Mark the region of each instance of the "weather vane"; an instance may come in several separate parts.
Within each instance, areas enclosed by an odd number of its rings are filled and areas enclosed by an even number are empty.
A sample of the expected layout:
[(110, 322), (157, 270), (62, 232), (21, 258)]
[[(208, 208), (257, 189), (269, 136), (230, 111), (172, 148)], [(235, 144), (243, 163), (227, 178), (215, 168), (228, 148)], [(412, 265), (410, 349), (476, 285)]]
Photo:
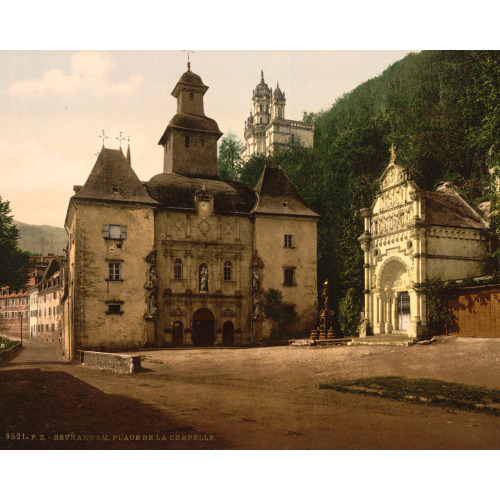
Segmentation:
[(104, 149), (104, 143), (105, 139), (110, 138), (107, 136), (105, 136), (105, 132), (106, 131), (102, 130), (102, 135), (99, 135), (100, 139), (101, 137), (103, 141), (103, 146), (102, 146)]
[(188, 60), (187, 65), (189, 71), (190, 69), (190, 62), (189, 55), (190, 53), (194, 53), (194, 51), (186, 50), (183, 51), (187, 53), (187, 58)]
[(121, 144), (122, 140), (126, 140), (124, 139), (126, 138), (122, 137), (122, 132), (120, 132), (118, 137), (115, 138), (118, 140), (119, 140), (119, 146), (121, 150)]

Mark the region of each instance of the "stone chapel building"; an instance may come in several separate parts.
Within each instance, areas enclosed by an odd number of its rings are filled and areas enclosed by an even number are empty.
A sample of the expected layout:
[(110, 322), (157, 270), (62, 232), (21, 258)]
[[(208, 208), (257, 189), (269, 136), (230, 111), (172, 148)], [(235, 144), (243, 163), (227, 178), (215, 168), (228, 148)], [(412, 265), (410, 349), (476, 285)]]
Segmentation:
[(252, 92), (253, 110), (244, 125), (244, 135), (245, 145), (240, 155), (243, 161), (247, 161), (253, 154), (271, 154), (276, 148), (287, 146), (292, 138), (307, 147), (312, 147), (314, 138), (314, 125), (300, 121), (285, 119), (285, 108), (286, 102), (285, 93), (280, 88), (278, 83), (274, 91), (265, 83), (263, 74), (261, 70), (261, 81)]
[(362, 210), (365, 223), (364, 232), (359, 239), (364, 254), (365, 298), (365, 329), (368, 325), (374, 334), (407, 334), (410, 339), (423, 337), (427, 331), (425, 295), (416, 295), (414, 284), (422, 283), (429, 279), (453, 280), (484, 276), (488, 271), (490, 253), (488, 233), (489, 225), (480, 212), (466, 201), (464, 197), (445, 184), (436, 191), (425, 191), (418, 188), (406, 168), (397, 163), (394, 145), (391, 149), (391, 159), (379, 182), (379, 190), (373, 206)]
[(71, 359), (75, 349), (105, 350), (155, 346), (225, 346), (258, 344), (271, 333), (272, 323), (263, 316), (263, 292), (270, 288), (282, 290), (284, 304), (297, 312), (296, 330), (314, 327), (317, 311), (316, 244), (318, 215), (308, 208), (281, 168), (265, 168), (254, 191), (239, 182), (220, 180), (217, 173), (217, 142), (222, 134), (216, 122), (204, 114), (204, 96), (208, 87), (189, 69), (182, 75), (172, 91), (172, 96), (177, 99), (177, 112), (170, 121), (159, 141), (163, 151), (163, 171), (146, 182), (140, 181), (132, 167), (130, 153), (103, 147), (85, 184), (74, 188), (75, 193), (70, 200), (65, 225), (69, 233), (67, 277), (64, 298), (64, 352)]

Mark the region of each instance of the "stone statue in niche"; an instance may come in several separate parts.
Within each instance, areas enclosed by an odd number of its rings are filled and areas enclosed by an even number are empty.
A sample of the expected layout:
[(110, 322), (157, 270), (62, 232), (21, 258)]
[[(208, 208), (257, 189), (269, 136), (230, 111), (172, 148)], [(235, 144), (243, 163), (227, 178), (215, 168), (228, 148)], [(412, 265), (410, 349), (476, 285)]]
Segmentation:
[(257, 301), (254, 305), (253, 312), (253, 318), (255, 319), (259, 318), (261, 311), (261, 303)]
[(149, 271), (148, 280), (148, 288), (155, 288), (157, 284), (157, 274), (155, 268), (155, 266), (151, 266)]
[(200, 266), (199, 275), (199, 289), (200, 293), (207, 293), (208, 291), (208, 270), (207, 265), (203, 264)]
[(252, 282), (252, 287), (254, 292), (256, 292), (260, 290), (260, 277), (258, 274), (256, 269), (253, 269)]
[(156, 301), (155, 294), (151, 294), (149, 298), (149, 313), (150, 317), (155, 317), (157, 312), (157, 306)]

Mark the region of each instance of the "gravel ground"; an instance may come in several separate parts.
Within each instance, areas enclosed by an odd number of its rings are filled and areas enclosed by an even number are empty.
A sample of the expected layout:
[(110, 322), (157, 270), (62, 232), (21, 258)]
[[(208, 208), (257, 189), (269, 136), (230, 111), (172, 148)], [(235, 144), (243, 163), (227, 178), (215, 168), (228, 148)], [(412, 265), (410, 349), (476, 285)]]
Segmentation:
[[(498, 449), (500, 445), (500, 419), (492, 415), (426, 406), (318, 389), (318, 384), (332, 380), (376, 376), (400, 376), (437, 379), (500, 390), (500, 339), (471, 339), (442, 337), (432, 344), (403, 347), (388, 346), (280, 347), (245, 349), (185, 349), (141, 350), (143, 372), (131, 375), (122, 375), (87, 369), (81, 366), (64, 363), (53, 348), (27, 341), (25, 350), (14, 359), (0, 366), (2, 386), (11, 388), (1, 393), (0, 448), (84, 448), (99, 449), (103, 448), (272, 449)], [(6, 439), (6, 433), (45, 434), (51, 439)], [(93, 441), (54, 440), (54, 436), (71, 434), (93, 436)], [(94, 440), (105, 435), (109, 440)]]

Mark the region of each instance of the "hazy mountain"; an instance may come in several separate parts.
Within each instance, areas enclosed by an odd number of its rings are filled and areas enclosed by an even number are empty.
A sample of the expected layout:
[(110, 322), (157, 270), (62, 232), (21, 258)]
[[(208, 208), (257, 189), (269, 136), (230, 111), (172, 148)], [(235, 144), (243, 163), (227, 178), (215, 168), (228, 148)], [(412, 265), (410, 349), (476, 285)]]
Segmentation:
[(16, 221), (14, 222), (20, 231), (20, 237), (18, 241), (18, 245), (22, 250), (29, 251), (35, 254), (47, 255), (49, 253), (53, 253), (57, 255), (63, 255), (63, 249), (66, 247), (68, 239), (65, 229), (57, 227), (45, 225), (32, 225)]

